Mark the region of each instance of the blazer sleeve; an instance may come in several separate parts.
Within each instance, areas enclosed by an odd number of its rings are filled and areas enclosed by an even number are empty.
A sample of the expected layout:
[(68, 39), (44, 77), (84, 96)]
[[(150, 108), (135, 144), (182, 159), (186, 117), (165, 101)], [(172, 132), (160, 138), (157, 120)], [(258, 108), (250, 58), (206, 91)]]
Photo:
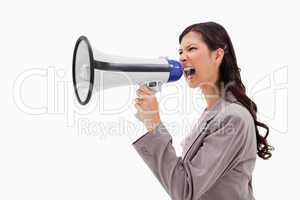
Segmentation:
[(225, 116), (221, 125), (205, 137), (202, 144), (193, 157), (184, 161), (181, 157), (177, 157), (175, 150), (172, 144), (172, 138), (162, 121), (156, 128), (152, 134), (148, 132), (141, 137), (132, 144), (135, 149), (154, 174), (169, 195), (174, 200), (198, 200), (204, 193), (210, 189), (217, 180), (221, 177), (224, 172), (229, 169), (232, 162), (236, 157), (244, 144), (246, 131), (248, 122), (247, 121), (236, 115)]

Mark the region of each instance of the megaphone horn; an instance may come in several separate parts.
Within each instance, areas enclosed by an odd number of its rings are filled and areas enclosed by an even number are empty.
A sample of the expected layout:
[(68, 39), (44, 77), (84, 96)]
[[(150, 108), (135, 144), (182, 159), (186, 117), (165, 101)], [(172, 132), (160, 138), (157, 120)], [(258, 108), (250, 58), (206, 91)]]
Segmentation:
[[(121, 86), (131, 84), (145, 84), (155, 92), (160, 91), (163, 83), (171, 82), (179, 80), (181, 78), (183, 71), (181, 64), (177, 61), (161, 57), (156, 59), (136, 58), (130, 58), (104, 54), (92, 48), (88, 39), (84, 36), (80, 36), (75, 45), (73, 56), (72, 69), (73, 85), (78, 102), (82, 105), (86, 105), (90, 99), (93, 91), (95, 79), (96, 80), (100, 79), (100, 72), (104, 72), (104, 76), (109, 80), (103, 89)], [(120, 73), (129, 77), (131, 83), (119, 77)], [(95, 89), (99, 90), (99, 86), (95, 85)]]

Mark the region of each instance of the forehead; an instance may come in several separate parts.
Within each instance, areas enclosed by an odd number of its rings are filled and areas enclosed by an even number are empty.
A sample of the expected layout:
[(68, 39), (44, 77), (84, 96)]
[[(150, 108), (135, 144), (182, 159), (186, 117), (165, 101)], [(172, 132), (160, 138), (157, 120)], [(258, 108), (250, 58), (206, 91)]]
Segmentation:
[(201, 35), (202, 34), (192, 31), (188, 33), (182, 38), (180, 45), (180, 49), (186, 48), (187, 47), (193, 44), (199, 44), (203, 43)]

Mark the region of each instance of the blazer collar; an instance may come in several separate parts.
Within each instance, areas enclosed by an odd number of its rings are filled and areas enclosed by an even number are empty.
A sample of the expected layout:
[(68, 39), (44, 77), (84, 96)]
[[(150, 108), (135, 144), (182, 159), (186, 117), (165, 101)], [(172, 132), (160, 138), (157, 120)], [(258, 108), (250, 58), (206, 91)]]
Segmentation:
[(234, 96), (230, 91), (227, 91), (225, 95), (221, 95), (221, 96), (214, 106), (210, 109), (209, 110), (205, 109), (201, 117), (198, 122), (200, 123), (194, 127), (198, 130), (196, 131), (192, 130), (191, 135), (187, 136), (181, 143), (183, 149), (182, 156), (184, 160), (186, 156), (193, 143), (196, 139), (202, 135), (202, 131), (206, 128), (207, 124), (211, 121), (216, 114), (224, 111), (226, 106), (227, 105), (234, 102), (238, 102), (236, 98)]
[(224, 95), (221, 95), (221, 96), (214, 106), (208, 110), (206, 107), (203, 114), (203, 121), (208, 122), (218, 113), (224, 111), (224, 110), (226, 106), (227, 105), (231, 103), (238, 102), (236, 98), (234, 96), (231, 91), (227, 91)]

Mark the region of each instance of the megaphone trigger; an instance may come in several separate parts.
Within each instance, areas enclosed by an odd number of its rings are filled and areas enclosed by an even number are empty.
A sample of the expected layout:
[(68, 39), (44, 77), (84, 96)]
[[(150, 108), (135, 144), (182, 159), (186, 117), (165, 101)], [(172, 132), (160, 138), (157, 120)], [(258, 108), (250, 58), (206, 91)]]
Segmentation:
[(151, 90), (155, 93), (160, 92), (161, 92), (162, 82), (158, 81), (150, 81), (152, 82), (147, 82), (145, 85)]

